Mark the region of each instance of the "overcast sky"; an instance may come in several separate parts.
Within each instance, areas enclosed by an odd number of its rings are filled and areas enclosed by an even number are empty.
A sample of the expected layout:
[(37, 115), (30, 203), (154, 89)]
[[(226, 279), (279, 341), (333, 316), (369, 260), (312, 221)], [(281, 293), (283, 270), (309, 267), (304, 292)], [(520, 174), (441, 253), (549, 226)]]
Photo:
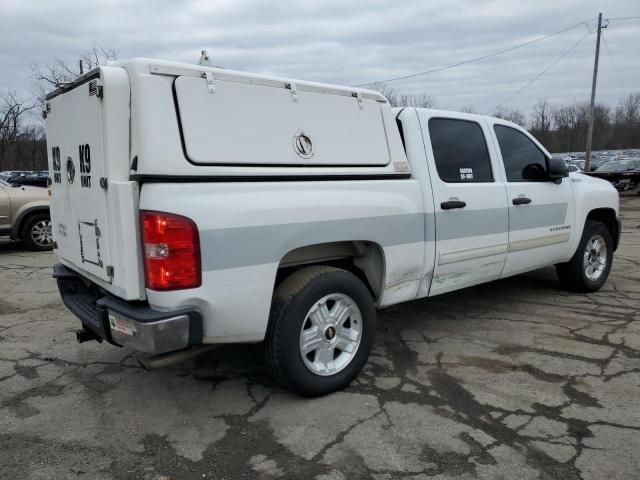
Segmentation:
[[(598, 10), (603, 10), (605, 18), (640, 16), (639, 0), (426, 0), (422, 1), (378, 0), (351, 2), (346, 0), (284, 1), (232, 0), (174, 1), (112, 0), (78, 1), (0, 0), (0, 89), (14, 89), (29, 96), (31, 64), (45, 65), (56, 56), (77, 63), (78, 54), (93, 43), (115, 48), (120, 59), (143, 56), (197, 63), (201, 49), (206, 48), (216, 64), (230, 68), (326, 82), (352, 85), (432, 69), (513, 46), (585, 21), (594, 32)], [(562, 34), (493, 58), (425, 76), (389, 83), (397, 90), (408, 93), (427, 93), (433, 97), (438, 108), (457, 109), (471, 104), (479, 113), (489, 112), (541, 72), (588, 31), (584, 25)], [(640, 19), (610, 21), (601, 50), (597, 100), (614, 105), (623, 94), (640, 90)], [(553, 103), (583, 101), (589, 99), (596, 35), (590, 33), (567, 57), (503, 107), (529, 111), (539, 98)]]

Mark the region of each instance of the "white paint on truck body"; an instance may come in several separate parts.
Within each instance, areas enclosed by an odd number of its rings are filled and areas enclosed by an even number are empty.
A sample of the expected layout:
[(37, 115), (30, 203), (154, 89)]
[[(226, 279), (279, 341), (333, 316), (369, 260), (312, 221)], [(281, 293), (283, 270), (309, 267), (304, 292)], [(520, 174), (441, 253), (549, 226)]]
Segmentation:
[(277, 268), (282, 258), (294, 249), (310, 245), (348, 240), (370, 242), (382, 248), (386, 267), (383, 278), (383, 292), (377, 303), (382, 306), (416, 298), (422, 274), (424, 224), (419, 182), (413, 179), (406, 180), (370, 181), (238, 182), (197, 183), (188, 185), (188, 195), (184, 195), (187, 185), (180, 183), (161, 183), (144, 185), (140, 201), (140, 208), (164, 211), (187, 216), (196, 222), (200, 235), (203, 270), (203, 280), (201, 288), (168, 292), (147, 291), (148, 300), (154, 308), (165, 309), (197, 305), (206, 317), (205, 337), (213, 341), (228, 337), (238, 341), (259, 341), (264, 337)]

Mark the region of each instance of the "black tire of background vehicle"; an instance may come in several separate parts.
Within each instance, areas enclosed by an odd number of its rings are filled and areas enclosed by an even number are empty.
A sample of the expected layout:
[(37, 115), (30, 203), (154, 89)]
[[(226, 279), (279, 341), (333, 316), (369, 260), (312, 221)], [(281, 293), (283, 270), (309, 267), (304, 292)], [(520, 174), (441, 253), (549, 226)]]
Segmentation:
[(25, 221), (22, 230), (21, 239), (26, 247), (30, 250), (37, 251), (43, 251), (50, 250), (54, 247), (52, 243), (46, 246), (37, 244), (31, 237), (31, 231), (34, 225), (41, 221), (50, 220), (50, 215), (47, 213), (39, 213), (29, 216)]
[[(574, 255), (569, 262), (556, 265), (556, 272), (564, 288), (571, 291), (586, 293), (594, 292), (600, 289), (606, 281), (612, 265), (613, 255), (613, 239), (607, 227), (602, 223), (597, 221), (587, 220), (583, 232), (579, 245)], [(586, 275), (584, 264), (584, 256), (587, 243), (594, 235), (599, 235), (604, 239), (606, 246), (606, 261), (604, 269), (600, 277), (595, 280), (590, 280)]]
[[(284, 387), (307, 397), (316, 397), (336, 391), (348, 385), (359, 373), (368, 359), (374, 340), (376, 320), (376, 311), (371, 294), (363, 282), (349, 271), (325, 266), (310, 266), (294, 272), (279, 285), (273, 296), (269, 323), (265, 340), (265, 358), (267, 366), (273, 378)], [(348, 295), (358, 306), (362, 319), (362, 336), (355, 355), (343, 369), (332, 375), (326, 376), (317, 375), (306, 367), (300, 353), (299, 342), (300, 333), (310, 308), (318, 301), (327, 295), (338, 293)]]

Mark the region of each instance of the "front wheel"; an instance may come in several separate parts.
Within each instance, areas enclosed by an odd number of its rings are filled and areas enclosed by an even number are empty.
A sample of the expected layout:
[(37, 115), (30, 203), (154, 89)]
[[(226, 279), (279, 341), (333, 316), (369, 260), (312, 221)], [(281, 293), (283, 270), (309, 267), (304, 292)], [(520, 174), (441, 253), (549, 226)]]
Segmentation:
[(611, 234), (605, 225), (601, 222), (588, 220), (585, 225), (582, 237), (576, 252), (570, 261), (565, 263), (556, 265), (556, 270), (561, 283), (569, 290), (586, 293), (599, 290), (603, 285), (608, 277), (612, 265), (613, 253), (613, 242)]
[(360, 279), (346, 270), (322, 266), (312, 266), (300, 270), (287, 277), (277, 288), (273, 298), (270, 319), (266, 339), (266, 362), (274, 378), (285, 387), (307, 396), (321, 396), (340, 389), (349, 384), (358, 374), (366, 362), (372, 347), (375, 329), (375, 309), (370, 292)]

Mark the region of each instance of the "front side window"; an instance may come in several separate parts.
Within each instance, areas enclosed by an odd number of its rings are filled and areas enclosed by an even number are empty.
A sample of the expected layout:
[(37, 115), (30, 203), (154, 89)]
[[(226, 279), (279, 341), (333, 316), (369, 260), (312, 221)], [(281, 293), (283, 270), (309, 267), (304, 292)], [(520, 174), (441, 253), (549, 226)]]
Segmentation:
[(504, 164), (508, 182), (535, 181), (540, 181), (548, 179), (546, 163), (546, 155), (523, 133), (513, 128), (500, 125), (494, 125), (494, 130), (496, 134)]
[(449, 183), (492, 182), (493, 178), (489, 154), (484, 135), (481, 126), (476, 122), (464, 120), (439, 118), (431, 118), (429, 122), (429, 130), (436, 168), (439, 176), (443, 181)]

